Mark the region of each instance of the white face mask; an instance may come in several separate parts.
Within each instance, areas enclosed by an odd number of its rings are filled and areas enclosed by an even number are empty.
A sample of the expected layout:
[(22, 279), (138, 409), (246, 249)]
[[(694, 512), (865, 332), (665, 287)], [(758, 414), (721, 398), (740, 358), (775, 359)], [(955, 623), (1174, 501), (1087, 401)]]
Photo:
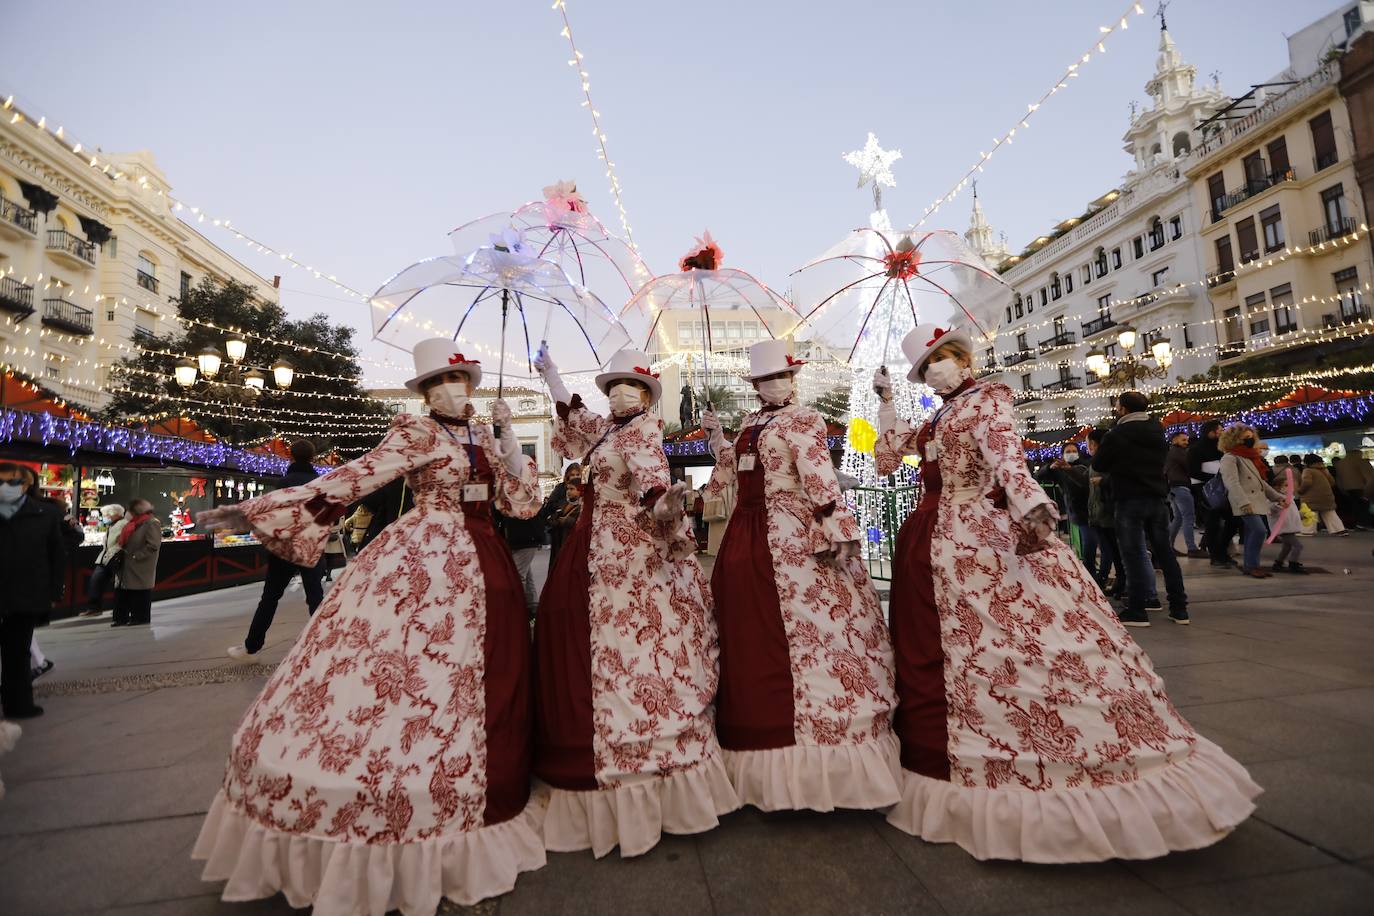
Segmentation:
[(625, 416), (636, 412), (644, 408), (640, 389), (634, 385), (622, 383), (613, 385), (608, 394), (611, 410), (615, 416)]
[(445, 382), (430, 388), (427, 394), (427, 402), (434, 411), (445, 416), (457, 419), (462, 419), (470, 402), (468, 382)]
[(925, 368), (925, 382), (938, 393), (945, 394), (954, 390), (966, 377), (967, 370), (963, 367), (953, 358), (945, 358), (938, 361), (928, 363)]
[(765, 380), (757, 383), (757, 392), (764, 402), (768, 404), (779, 405), (785, 403), (794, 393), (793, 379), (789, 378)]
[(1062, 456), (1065, 461), (1071, 463), (1077, 461), (1079, 456), (1078, 452), (1074, 451), (1065, 451)]

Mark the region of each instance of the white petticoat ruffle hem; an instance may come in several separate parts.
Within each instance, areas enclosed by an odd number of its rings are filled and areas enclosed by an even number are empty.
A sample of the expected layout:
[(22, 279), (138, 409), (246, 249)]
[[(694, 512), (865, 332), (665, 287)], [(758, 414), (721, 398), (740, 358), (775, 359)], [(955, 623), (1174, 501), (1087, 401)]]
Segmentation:
[(236, 808), (221, 789), (214, 800), (191, 856), (207, 862), (201, 878), (207, 881), (227, 881), (221, 899), (231, 903), (267, 898), (280, 892), (294, 909), (313, 905), (313, 916), (381, 916), (396, 909), (406, 916), (432, 916), (444, 898), (465, 906), (512, 891), (519, 873), (540, 868), (547, 862), (539, 828), (546, 799), (533, 795), (524, 812), (499, 824), (422, 841), (397, 844), (352, 843), (274, 830), (260, 824)]
[(553, 852), (571, 852), (591, 849), (596, 858), (604, 857), (619, 844), (622, 858), (647, 854), (660, 840), (662, 834), (695, 834), (710, 830), (719, 825), (719, 817), (741, 807), (719, 757), (714, 755), (692, 766), (664, 776), (654, 775), (623, 782), (619, 786), (595, 790), (573, 791), (539, 785), (540, 790), (550, 793), (548, 808), (543, 824), (545, 848)]
[(858, 745), (796, 745), (775, 749), (744, 751), (724, 751), (725, 765), (730, 780), (742, 802), (764, 811), (805, 810), (828, 812), (838, 809), (870, 810), (890, 807), (901, 798), (901, 770), (898, 738), (890, 733), (881, 738)]
[(1200, 735), (1190, 757), (1135, 781), (1105, 787), (1032, 791), (1016, 788), (970, 788), (904, 771), (903, 799), (887, 816), (892, 826), (930, 842), (954, 842), (979, 860), (1002, 859), (1039, 863), (1079, 863), (1118, 859), (1148, 859), (1211, 845), (1227, 835), (1256, 809), (1253, 801), (1262, 791), (1242, 766)]

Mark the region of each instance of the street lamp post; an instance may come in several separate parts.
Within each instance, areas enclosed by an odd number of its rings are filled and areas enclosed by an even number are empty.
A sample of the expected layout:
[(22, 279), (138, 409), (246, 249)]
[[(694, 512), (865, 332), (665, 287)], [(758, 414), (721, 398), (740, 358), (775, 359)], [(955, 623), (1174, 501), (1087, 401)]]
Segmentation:
[[(179, 388), (188, 391), (200, 384), (205, 391), (215, 393), (228, 402), (231, 434), (231, 444), (237, 444), (239, 425), (235, 407), (253, 404), (266, 389), (266, 377), (260, 369), (243, 364), (248, 348), (247, 342), (236, 334), (225, 340), (223, 353), (215, 346), (206, 346), (194, 359), (184, 358), (174, 367), (173, 377)], [(294, 378), (294, 366), (285, 359), (278, 359), (269, 369), (277, 387), (282, 390), (289, 389)], [(225, 366), (226, 354), (230, 364)]]
[[(1139, 356), (1134, 352), (1140, 336), (1134, 327), (1126, 325), (1118, 332), (1117, 341), (1124, 355), (1113, 362), (1102, 349), (1095, 347), (1088, 353), (1085, 361), (1087, 368), (1105, 382), (1133, 389), (1142, 379), (1165, 379), (1173, 361), (1171, 343), (1166, 339), (1157, 340), (1150, 345), (1150, 353)], [(1145, 362), (1153, 358), (1155, 365), (1150, 365)]]

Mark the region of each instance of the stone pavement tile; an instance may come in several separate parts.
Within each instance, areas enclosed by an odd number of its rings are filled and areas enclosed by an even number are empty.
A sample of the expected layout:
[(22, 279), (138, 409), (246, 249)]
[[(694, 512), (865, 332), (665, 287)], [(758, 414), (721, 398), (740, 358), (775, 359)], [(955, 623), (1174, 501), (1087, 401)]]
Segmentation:
[(1286, 705), (1318, 711), (1332, 718), (1357, 723), (1374, 729), (1374, 686), (1317, 692), (1305, 692), (1283, 697), (1279, 700)]
[(1339, 860), (1270, 826), (1255, 816), (1243, 823), (1228, 837), (1205, 849), (1173, 853), (1160, 859), (1122, 862), (1125, 868), (1154, 886), (1163, 889), (1342, 864)]
[(1247, 659), (1239, 659), (1165, 668), (1158, 672), (1163, 676), (1170, 699), (1178, 706), (1284, 696), (1289, 694), (1340, 689), (1343, 685), (1335, 681), (1327, 681), (1312, 675), (1298, 673)]
[(545, 916), (585, 914), (589, 916), (639, 916), (643, 914), (710, 913), (711, 901), (693, 837), (665, 836), (658, 846), (643, 856), (621, 860), (617, 850), (599, 861), (589, 851), (577, 853), (550, 853), (545, 868), (521, 875), (513, 892), (499, 899), (501, 916), (524, 914)]
[(1257, 743), (1282, 752), (1287, 757), (1297, 757), (1315, 753), (1334, 751), (1374, 751), (1374, 729), (1336, 720), (1316, 712), (1288, 707), (1269, 698), (1189, 706), (1185, 714), (1198, 729), (1207, 734), (1214, 725), (1220, 730), (1238, 733)]
[(845, 811), (829, 813), (797, 812), (768, 813), (751, 823), (728, 817), (721, 828), (698, 837), (698, 846), (715, 913), (942, 913), (937, 903), (878, 832), (884, 822), (880, 813)]
[(1310, 649), (1300, 650), (1280, 645), (1274, 645), (1251, 653), (1250, 657), (1275, 667), (1318, 677), (1349, 686), (1374, 686), (1374, 652), (1350, 651), (1342, 644), (1323, 650)]
[(216, 896), (203, 896), (150, 903), (141, 903), (104, 909), (97, 912), (111, 916), (301, 916), (309, 911), (291, 908), (282, 896), (278, 895), (264, 900), (229, 903), (221, 902)]
[(1004, 861), (979, 861), (953, 843), (932, 844), (911, 836), (882, 822), (879, 833), (950, 916), (986, 916), (1038, 907), (1058, 909), (1071, 906), (1099, 907), (1129, 898), (1149, 898), (1155, 893), (1146, 883), (1115, 862), (1063, 865), (1041, 865)]
[(1131, 635), (1145, 649), (1156, 669), (1167, 676), (1167, 670), (1175, 666), (1229, 661), (1246, 657), (1239, 640), (1226, 635), (1209, 635), (1202, 632), (1196, 624), (1189, 628), (1170, 626), (1166, 628), (1162, 623), (1145, 630), (1134, 630)]
[[(198, 816), (75, 829), (0, 838), (0, 883), (6, 912), (18, 914), (74, 913), (108, 908), (169, 855), (185, 845), (187, 829), (194, 829)], [(7, 855), (13, 847), (18, 847), (17, 854)]]
[[(0, 836), (194, 814), (205, 814), (213, 798), (215, 789), (224, 772), (224, 762), (219, 762), (78, 776), (32, 779), (8, 786), (9, 791), (0, 810)], [(71, 799), (80, 799), (80, 804), (70, 804)]]
[(1100, 900), (1088, 903), (1025, 908), (1015, 906), (1004, 911), (1007, 916), (1190, 916), (1189, 912), (1162, 892), (1150, 889), (1143, 890), (1132, 889), (1129, 896), (1108, 900)]
[(1310, 760), (1283, 760), (1256, 764), (1249, 767), (1252, 778), (1266, 790), (1258, 799), (1258, 817), (1306, 841), (1346, 858), (1374, 855), (1374, 785), (1314, 765)]
[[(129, 886), (116, 902), (120, 906), (155, 903), (166, 901), (180, 901), (201, 897), (219, 898), (225, 882), (205, 882), (199, 878), (205, 862), (194, 861), (190, 858), (201, 823), (198, 819), (191, 825), (188, 841), (172, 853), (141, 879)], [(223, 904), (227, 912), (230, 905)]]
[(1257, 877), (1176, 889), (1169, 894), (1195, 916), (1335, 916), (1368, 916), (1374, 898), (1374, 876), (1352, 866), (1338, 866), (1327, 868)]
[(1353, 863), (1374, 875), (1374, 857), (1370, 857), (1366, 858), (1360, 859)]

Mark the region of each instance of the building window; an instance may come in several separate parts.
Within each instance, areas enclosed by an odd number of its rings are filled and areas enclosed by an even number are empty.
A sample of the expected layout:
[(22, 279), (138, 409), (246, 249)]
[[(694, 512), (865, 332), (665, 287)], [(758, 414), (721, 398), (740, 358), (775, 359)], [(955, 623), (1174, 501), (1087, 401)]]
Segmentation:
[(63, 358), (57, 354), (51, 353), (45, 354), (44, 373), (45, 380), (52, 381), (60, 381), (63, 375), (61, 365), (62, 367)]
[(1350, 267), (1333, 273), (1333, 279), (1337, 292), (1340, 296), (1340, 315), (1343, 321), (1355, 320), (1369, 317), (1368, 312), (1363, 304), (1362, 295), (1359, 284), (1357, 267)]
[(1217, 239), (1215, 243), (1217, 258), (1217, 270), (1218, 274), (1231, 272), (1235, 269), (1230, 236), (1228, 235)]
[(1351, 37), (1359, 28), (1361, 24), (1361, 17), (1360, 8), (1357, 6), (1346, 11), (1343, 15), (1343, 22), (1347, 39)]
[(1259, 213), (1264, 239), (1266, 253), (1273, 252), (1285, 247), (1285, 238), (1279, 205), (1274, 205), (1263, 210)]
[(1271, 172), (1273, 175), (1280, 176), (1284, 175), (1290, 171), (1290, 165), (1285, 138), (1281, 136), (1269, 143), (1266, 148), (1268, 153)]
[(1082, 282), (1085, 286), (1091, 283), (1092, 277), (1092, 270), (1090, 265), (1084, 265), (1081, 269)]
[(1347, 217), (1342, 183), (1321, 191), (1321, 196), (1325, 225), (1328, 235), (1334, 237), (1345, 233)]
[(1154, 217), (1150, 225), (1149, 240), (1151, 251), (1159, 250), (1165, 243), (1164, 227), (1162, 221), (1159, 217)]
[(1064, 290), (1066, 294), (1072, 293), (1074, 285), (1073, 275), (1071, 271), (1065, 273), (1063, 276)]
[(179, 294), (180, 298), (185, 299), (190, 292), (192, 285), (192, 276), (183, 270), (180, 274), (180, 287)]
[(1039, 291), (1040, 303), (1043, 307), (1048, 304), (1048, 288), (1043, 287)]
[(1019, 319), (1024, 316), (1024, 312), (1022, 300), (1019, 297), (1015, 300), (1014, 305), (1015, 317)]
[(1031, 415), (1026, 418), (1026, 431), (1032, 433), (1036, 432), (1038, 423), (1036, 416)]
[(1055, 300), (1062, 298), (1062, 285), (1060, 279), (1060, 275), (1057, 273), (1052, 274), (1050, 287), (1051, 293), (1051, 297)]
[(1114, 270), (1122, 268), (1122, 258), (1121, 249), (1118, 247), (1112, 250), (1112, 266)]
[(1065, 333), (1065, 319), (1061, 316), (1053, 319), (1053, 333), (1055, 339), (1061, 338)]
[(1266, 295), (1263, 291), (1246, 297), (1245, 304), (1247, 315), (1249, 319), (1249, 333), (1251, 337), (1268, 335), (1270, 329), (1269, 316), (1265, 310), (1266, 304)]
[(1177, 240), (1181, 238), (1182, 234), (1182, 223), (1181, 216), (1174, 216), (1170, 221), (1170, 240)]
[(1072, 378), (1070, 365), (1066, 360), (1058, 365), (1059, 383), (1067, 385)]
[(155, 337), (157, 325), (157, 316), (152, 312), (141, 309), (135, 309), (134, 334), (136, 340), (141, 337)]
[(1191, 350), (1196, 346), (1191, 336), (1191, 327), (1186, 324), (1183, 327), (1184, 348)]
[(1224, 173), (1218, 172), (1208, 177), (1208, 193), (1212, 208), (1212, 221), (1217, 222), (1225, 208), (1225, 199), (1226, 195), (1225, 188)]
[(1336, 141), (1330, 112), (1329, 110), (1308, 121), (1311, 132), (1315, 157), (1314, 166), (1316, 171), (1320, 171), (1336, 163), (1337, 159)]
[(1158, 288), (1164, 285), (1168, 276), (1169, 268), (1165, 267), (1152, 273), (1152, 288)]
[(1063, 421), (1066, 428), (1077, 427), (1076, 407), (1072, 405), (1063, 408)]
[(1110, 315), (1110, 295), (1103, 295), (1097, 298), (1097, 305), (1099, 316), (1104, 317)]
[(994, 348), (988, 348), (985, 352), (986, 368), (991, 369), (996, 367), (996, 356)]
[(1032, 376), (1029, 374), (1023, 374), (1021, 377), (1022, 390), (1028, 392), (1032, 390)]
[(1240, 252), (1240, 261), (1243, 264), (1259, 258), (1259, 246), (1253, 217), (1248, 217), (1236, 224), (1237, 239)]
[(1095, 262), (1095, 271), (1098, 278), (1104, 277), (1108, 270), (1108, 263), (1106, 254), (1104, 248), (1098, 248), (1096, 253)]
[(1264, 189), (1268, 186), (1268, 173), (1260, 151), (1256, 151), (1245, 157), (1242, 163), (1248, 193), (1255, 194)]
[(1144, 257), (1144, 242), (1143, 237), (1138, 236), (1133, 241), (1134, 256), (1138, 260)]
[(1103, 348), (1104, 354), (1109, 361), (1114, 360), (1117, 356), (1118, 345), (1114, 342), (1106, 344)]
[(154, 293), (158, 292), (158, 283), (155, 264), (147, 255), (140, 253), (137, 258), (136, 281), (140, 287)]
[(1293, 310), (1294, 301), (1291, 284), (1285, 284), (1270, 289), (1269, 294), (1274, 320), (1274, 332), (1279, 335), (1289, 333), (1297, 329), (1297, 325)]
[(1029, 350), (1026, 338), (1026, 332), (1021, 332), (1017, 334), (1016, 342), (1018, 351), (1023, 353)]
[(537, 443), (520, 443), (520, 449), (523, 455), (537, 461)]
[(1225, 310), (1224, 317), (1225, 336), (1227, 344), (1244, 344), (1244, 334), (1240, 307), (1236, 306)]
[(1006, 319), (1007, 323), (1011, 323), (1013, 319), (1012, 307), (1007, 305), (1006, 310)]

